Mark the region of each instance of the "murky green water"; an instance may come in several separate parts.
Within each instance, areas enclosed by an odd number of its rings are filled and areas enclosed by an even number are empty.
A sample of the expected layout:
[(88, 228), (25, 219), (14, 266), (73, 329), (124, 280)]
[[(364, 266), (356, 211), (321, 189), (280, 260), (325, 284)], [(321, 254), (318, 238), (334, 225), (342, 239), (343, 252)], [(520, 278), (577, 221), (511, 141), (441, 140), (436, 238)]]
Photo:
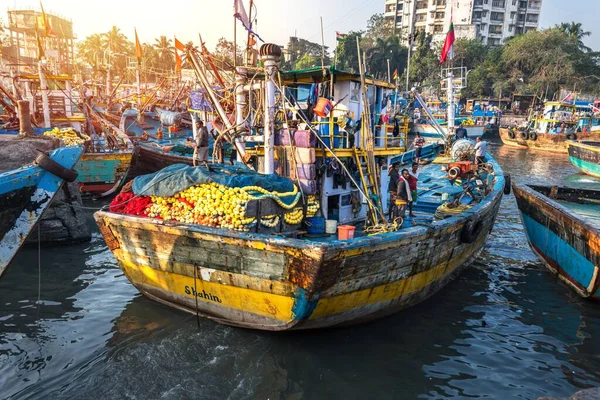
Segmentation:
[[(391, 317), (358, 327), (311, 332), (269, 333), (231, 328), (201, 319), (198, 328), (195, 318), (145, 299), (128, 283), (97, 231), (88, 245), (41, 249), (41, 302), (38, 306), (38, 249), (23, 249), (0, 283), (0, 398), (69, 399), (273, 399), (456, 398), (485, 397), (499, 399), (533, 399), (545, 395), (568, 395), (582, 388), (600, 385), (600, 305), (582, 301), (546, 271), (527, 246), (513, 196), (506, 196), (494, 230), (479, 260), (437, 295), (419, 305)], [(503, 147), (495, 140), (489, 146), (506, 171), (519, 181), (551, 182), (600, 188), (600, 181), (577, 173), (565, 156), (537, 153)]]

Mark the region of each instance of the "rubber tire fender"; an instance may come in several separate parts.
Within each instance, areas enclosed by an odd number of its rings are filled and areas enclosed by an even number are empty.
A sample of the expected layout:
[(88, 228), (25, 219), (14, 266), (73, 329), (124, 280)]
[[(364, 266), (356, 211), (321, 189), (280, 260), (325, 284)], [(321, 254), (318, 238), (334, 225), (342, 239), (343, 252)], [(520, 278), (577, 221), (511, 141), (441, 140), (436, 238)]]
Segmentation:
[(68, 169), (64, 167), (55, 161), (51, 159), (48, 153), (38, 150), (40, 154), (35, 158), (34, 164), (58, 177), (62, 179), (67, 182), (74, 182), (78, 176), (78, 172), (72, 169)]
[(566, 139), (569, 140), (573, 140), (573, 141), (577, 140), (577, 135), (574, 133), (570, 133), (566, 135)]
[(511, 176), (510, 174), (506, 174), (504, 175), (505, 183), (503, 191), (505, 195), (506, 193), (507, 195), (511, 193)]
[(524, 140), (528, 139), (529, 136), (527, 131), (520, 131), (519, 135), (521, 139), (525, 139)]
[(529, 132), (528, 137), (528, 139), (533, 141), (537, 140), (537, 133), (532, 131), (533, 132)]
[(475, 221), (473, 218), (469, 218), (463, 227), (460, 234), (460, 238), (462, 242), (467, 244), (471, 244), (477, 240), (483, 229), (483, 222), (480, 220)]
[(511, 139), (515, 139), (516, 136), (513, 129), (509, 129), (508, 133), (508, 137)]

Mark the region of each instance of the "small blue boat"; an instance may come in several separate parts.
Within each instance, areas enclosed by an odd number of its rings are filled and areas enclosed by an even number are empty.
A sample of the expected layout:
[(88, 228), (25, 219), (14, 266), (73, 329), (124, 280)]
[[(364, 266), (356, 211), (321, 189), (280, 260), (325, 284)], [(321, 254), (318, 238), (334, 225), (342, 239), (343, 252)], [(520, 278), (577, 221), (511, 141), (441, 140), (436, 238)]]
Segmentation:
[(519, 185), (513, 183), (513, 188), (529, 243), (533, 251), (545, 264), (550, 271), (556, 275), (582, 297), (600, 301), (600, 191), (551, 186)]
[(2, 276), (9, 264), (57, 193), (64, 181), (73, 182), (77, 177), (77, 173), (72, 169), (78, 161), (83, 151), (82, 147), (67, 147), (54, 150), (49, 154), (42, 153), (37, 157), (33, 164), (0, 174), (0, 277)]

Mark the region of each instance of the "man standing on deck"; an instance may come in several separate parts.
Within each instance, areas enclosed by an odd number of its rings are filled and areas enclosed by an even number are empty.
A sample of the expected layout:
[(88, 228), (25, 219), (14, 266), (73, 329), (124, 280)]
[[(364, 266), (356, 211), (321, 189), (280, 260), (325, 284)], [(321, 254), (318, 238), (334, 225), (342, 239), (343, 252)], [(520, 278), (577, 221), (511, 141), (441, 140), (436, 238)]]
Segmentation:
[(485, 161), (486, 156), (487, 152), (487, 142), (483, 141), (481, 137), (477, 137), (476, 140), (475, 150), (476, 152), (476, 164), (483, 164)]
[(464, 128), (462, 123), (461, 122), (456, 130), (456, 138), (459, 139), (468, 139), (468, 137), (467, 130)]
[(412, 200), (409, 204), (409, 216), (414, 217), (413, 210), (413, 205), (417, 200), (418, 193), (417, 192), (417, 183), (419, 175), (418, 169), (419, 165), (416, 162), (412, 164), (412, 169), (408, 172), (409, 176), (407, 178), (411, 194)]
[(388, 188), (389, 198), (389, 205), (390, 203), (389, 210), (390, 218), (393, 222), (394, 216), (395, 203), (397, 196), (398, 183), (400, 176), (399, 172), (400, 168), (400, 163), (395, 161), (390, 167), (388, 172), (389, 180)]
[(408, 184), (409, 173), (407, 169), (403, 169), (397, 185), (397, 189), (395, 202), (392, 215), (392, 221), (399, 217), (404, 218), (405, 214), (406, 205), (410, 203), (412, 199), (409, 183)]
[(424, 146), (425, 142), (425, 140), (421, 137), (419, 132), (417, 132), (414, 141), (413, 140), (413, 145), (415, 149), (415, 162), (418, 164), (420, 161), (422, 147)]
[(201, 162), (208, 162), (208, 153), (209, 147), (208, 140), (208, 131), (204, 124), (202, 120), (196, 121), (196, 126), (197, 134), (194, 152), (194, 160)]

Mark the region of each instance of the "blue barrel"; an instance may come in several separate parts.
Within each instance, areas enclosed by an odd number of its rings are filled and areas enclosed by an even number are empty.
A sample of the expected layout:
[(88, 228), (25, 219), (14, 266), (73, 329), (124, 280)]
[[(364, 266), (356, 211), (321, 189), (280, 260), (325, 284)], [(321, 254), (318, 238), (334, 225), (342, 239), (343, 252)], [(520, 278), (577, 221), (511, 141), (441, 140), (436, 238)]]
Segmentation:
[(320, 234), (325, 232), (325, 218), (321, 217), (308, 217), (304, 219), (306, 224), (308, 234)]
[[(334, 130), (333, 134), (334, 136), (333, 147), (331, 144), (331, 140), (329, 135), (330, 127), (329, 123), (320, 123), (319, 126), (319, 135), (321, 136), (322, 140), (328, 147), (333, 148), (338, 148), (342, 147), (342, 141), (340, 135), (339, 128), (338, 124), (334, 123)], [(328, 119), (322, 119), (321, 122), (326, 122)]]

